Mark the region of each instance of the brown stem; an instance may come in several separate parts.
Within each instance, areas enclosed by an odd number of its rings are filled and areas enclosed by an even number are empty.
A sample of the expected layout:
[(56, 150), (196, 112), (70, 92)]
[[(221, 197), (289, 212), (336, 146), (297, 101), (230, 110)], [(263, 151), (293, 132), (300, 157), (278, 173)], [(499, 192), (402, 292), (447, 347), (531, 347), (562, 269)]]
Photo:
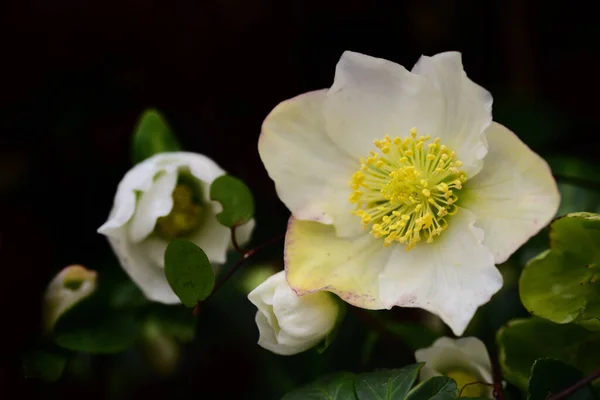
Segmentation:
[(495, 400), (504, 400), (504, 395), (503, 390), (501, 368), (498, 359), (497, 354), (493, 354), (491, 358), (492, 364), (493, 386), (493, 396)]
[(249, 258), (261, 250), (276, 243), (285, 237), (285, 233), (277, 236), (245, 252), (242, 251), (235, 240), (235, 231), (236, 227), (235, 226), (231, 228), (232, 234), (232, 242), (235, 250), (243, 254), (219, 281), (215, 285), (210, 295), (196, 306), (193, 311), (195, 316), (199, 315), (201, 308), (201, 304), (208, 300), (211, 297), (227, 282), (240, 266)]
[(547, 400), (558, 400), (566, 397), (600, 377), (600, 369), (597, 369), (588, 376), (562, 391), (554, 395), (548, 397)]
[(243, 255), (245, 253), (244, 251), (239, 245), (237, 241), (236, 234), (236, 230), (238, 227), (238, 225), (235, 225), (230, 228), (231, 232), (231, 238), (232, 246), (234, 247), (235, 251)]

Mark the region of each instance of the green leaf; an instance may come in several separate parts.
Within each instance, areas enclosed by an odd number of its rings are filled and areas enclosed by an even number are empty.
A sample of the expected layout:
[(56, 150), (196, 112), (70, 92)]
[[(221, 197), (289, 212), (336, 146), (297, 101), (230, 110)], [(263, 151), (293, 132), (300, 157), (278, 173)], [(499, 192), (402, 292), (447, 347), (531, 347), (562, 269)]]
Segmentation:
[(566, 323), (600, 318), (600, 215), (582, 212), (569, 214), (554, 221), (551, 226), (550, 237), (550, 250), (544, 252), (530, 261), (524, 269), (520, 279), (520, 297), (525, 307), (533, 314), (550, 320), (557, 323)]
[(210, 199), (217, 201), (223, 206), (223, 211), (216, 216), (219, 223), (227, 227), (230, 227), (242, 225), (249, 221), (254, 216), (254, 203), (252, 194), (243, 181), (228, 175), (224, 175), (214, 180), (210, 189)]
[(506, 327), (499, 330), (497, 336), (497, 341), (499, 348), (499, 359), (505, 379), (517, 386), (523, 390), (527, 389), (532, 366), (537, 359), (546, 357), (560, 360), (581, 370), (584, 374), (588, 374), (598, 367), (598, 360), (600, 360), (600, 332), (592, 332), (576, 324), (555, 324), (542, 318), (535, 318), (513, 320), (508, 323)]
[(401, 400), (406, 398), (411, 388), (414, 384), (423, 365), (423, 363), (406, 366), (401, 369), (392, 370), (368, 373), (359, 375), (355, 381), (355, 388), (358, 400)]
[(418, 384), (409, 394), (406, 398), (406, 400), (455, 400), (458, 396), (458, 391), (456, 382), (452, 379), (444, 376), (436, 376)]
[(351, 400), (356, 399), (354, 387), (354, 377), (353, 373), (343, 372), (320, 379), (313, 383), (305, 387), (293, 391), (285, 395), (281, 400)]
[(67, 358), (64, 354), (54, 351), (42, 349), (33, 350), (25, 354), (22, 361), (24, 372), (26, 378), (38, 378), (50, 382), (56, 381), (62, 374), (67, 362)]
[(189, 240), (181, 239), (174, 239), (168, 246), (165, 252), (165, 271), (166, 277), (171, 287), (175, 293), (181, 300), (184, 305), (191, 308), (195, 307), (199, 302), (207, 298), (213, 290), (215, 282), (215, 278), (213, 270), (209, 260), (205, 252)]
[(76, 307), (65, 314), (58, 322), (54, 330), (54, 342), (61, 347), (74, 351), (78, 351), (90, 353), (115, 353), (125, 350), (133, 345), (140, 331), (140, 319), (132, 309), (115, 310), (97, 305)]
[(135, 129), (132, 140), (132, 155), (134, 164), (138, 163), (158, 153), (167, 152), (180, 151), (180, 146), (177, 139), (171, 130), (163, 116), (156, 109), (147, 109), (141, 116)]
[[(545, 358), (537, 360), (533, 365), (529, 382), (529, 389), (528, 400), (546, 400), (548, 396), (557, 394), (583, 379), (583, 374), (578, 370), (570, 366), (559, 360)], [(565, 399), (574, 400), (589, 400), (598, 399), (591, 385), (586, 385), (570, 395), (565, 397)]]

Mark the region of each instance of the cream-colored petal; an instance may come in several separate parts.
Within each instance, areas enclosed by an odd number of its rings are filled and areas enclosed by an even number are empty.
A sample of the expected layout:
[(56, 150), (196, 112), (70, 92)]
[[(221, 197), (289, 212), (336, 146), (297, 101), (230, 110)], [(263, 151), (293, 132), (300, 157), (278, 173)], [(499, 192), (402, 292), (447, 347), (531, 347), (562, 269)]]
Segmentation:
[(327, 132), (336, 144), (357, 160), (368, 155), (371, 150), (377, 150), (373, 144), (373, 139), (383, 139), (384, 135), (407, 137), (411, 128), (416, 127), (421, 134), (434, 134), (439, 131), (444, 104), (441, 94), (426, 78), (410, 72), (400, 65), (380, 58), (376, 58), (346, 50), (337, 65), (334, 82), (328, 93), (324, 108), (324, 114), (327, 124)]
[(218, 222), (214, 214), (210, 214), (206, 216), (198, 230), (189, 237), (191, 241), (204, 250), (211, 263), (215, 263), (222, 264), (226, 262), (227, 251), (231, 242), (231, 234), (229, 229)]
[(439, 116), (441, 123), (438, 132), (426, 132), (441, 138), (441, 142), (456, 152), (458, 157), (463, 163), (463, 169), (469, 177), (475, 176), (481, 169), (487, 150), (484, 131), (492, 121), (492, 97), (489, 92), (469, 79), (464, 70), (460, 52), (445, 52), (430, 57), (422, 55), (411, 71), (425, 78), (438, 89), (444, 99), (442, 108)]
[(129, 225), (129, 230), (130, 240), (134, 243), (140, 242), (150, 235), (154, 229), (158, 218), (168, 215), (173, 207), (172, 193), (177, 183), (178, 176), (176, 171), (164, 172), (156, 178), (152, 186), (146, 191), (141, 193), (137, 206)]
[[(358, 217), (348, 218), (350, 205), (347, 199), (351, 192), (349, 184), (352, 175), (360, 166), (358, 159), (352, 159), (335, 145), (326, 133), (322, 110), (323, 102), (326, 96), (326, 89), (303, 94), (281, 103), (268, 115), (263, 124), (258, 146), (260, 157), (269, 175), (274, 182), (279, 197), (297, 219), (316, 221), (326, 224), (341, 223), (344, 234), (356, 234), (361, 225)], [(351, 224), (350, 229), (344, 225), (348, 220)]]
[(560, 195), (548, 164), (528, 147), (513, 133), (502, 125), (494, 122), (486, 131), (490, 149), (485, 159), (483, 168), (479, 174), (471, 180), (468, 180), (459, 196), (460, 204), (474, 213), (476, 217), (476, 226), (484, 230), (484, 245), (493, 252), (496, 264), (502, 263), (531, 237), (536, 234), (551, 221), (558, 209), (560, 201)]
[(153, 258), (144, 252), (142, 247), (138, 244), (130, 243), (125, 227), (118, 231), (111, 231), (110, 235), (107, 235), (110, 244), (118, 258), (123, 268), (130, 277), (142, 291), (147, 298), (151, 300), (167, 304), (177, 304), (181, 302), (171, 288), (165, 276), (163, 267), (155, 263)]
[(367, 233), (351, 238), (342, 238), (337, 236), (333, 227), (315, 222), (298, 220), (292, 217), (289, 221), (285, 242), (285, 265), (288, 283), (299, 296), (322, 290), (331, 291), (350, 304), (367, 309), (379, 309), (384, 308), (379, 298), (379, 289), (378, 276), (388, 261), (391, 248), (384, 248), (382, 241), (374, 238)]
[(482, 245), (483, 231), (474, 226), (475, 216), (465, 209), (460, 209), (449, 221), (449, 226), (432, 244), (420, 243), (407, 253), (403, 246), (393, 246), (393, 252), (387, 265), (379, 277), (381, 302), (389, 308), (395, 305), (403, 307), (418, 307), (436, 314), (451, 328), (455, 335), (459, 336), (463, 333), (478, 307), (487, 302), (502, 287), (502, 276), (494, 265), (493, 254)]
[(239, 246), (243, 246), (249, 243), (251, 239), (252, 234), (256, 224), (254, 219), (252, 219), (245, 224), (240, 226), (236, 230), (236, 239)]

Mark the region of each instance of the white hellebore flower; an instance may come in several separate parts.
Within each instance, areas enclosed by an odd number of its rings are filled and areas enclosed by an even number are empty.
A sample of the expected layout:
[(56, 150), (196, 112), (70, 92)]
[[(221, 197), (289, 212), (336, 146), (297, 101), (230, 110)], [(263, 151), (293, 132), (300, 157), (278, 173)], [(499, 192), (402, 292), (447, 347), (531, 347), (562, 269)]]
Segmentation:
[(492, 121), (490, 93), (466, 77), (459, 52), (447, 52), (430, 57), (422, 56), (410, 72), (398, 64), (352, 52), (345, 52), (337, 65), (334, 82), (330, 89), (310, 92), (281, 103), (265, 118), (258, 147), (261, 158), (280, 198), (292, 212), (286, 236), (285, 265), (289, 284), (299, 296), (321, 290), (333, 291), (352, 305), (369, 309), (388, 309), (394, 306), (422, 308), (436, 314), (458, 335), (462, 334), (478, 307), (488, 301), (502, 286), (502, 278), (495, 265), (504, 262), (517, 249), (551, 220), (558, 208), (559, 194), (547, 163), (532, 151), (505, 127)]
[(331, 294), (324, 292), (298, 297), (286, 282), (285, 272), (282, 271), (271, 276), (251, 292), (247, 297), (258, 309), (255, 320), (259, 330), (259, 337), (258, 344), (271, 352), (281, 355), (293, 355), (309, 349), (319, 343), (334, 329), (340, 310), (339, 306)]
[[(450, 377), (456, 381), (460, 393), (462, 389), (461, 397), (485, 397), (492, 398), (493, 388), (485, 384), (493, 384), (491, 361), (487, 350), (483, 342), (473, 336), (459, 339), (453, 339), (446, 337), (437, 339), (431, 347), (417, 350), (415, 356), (417, 362), (426, 362), (420, 372), (420, 380), (423, 381), (432, 377), (442, 375)], [(479, 381), (484, 384), (472, 384)]]
[(43, 324), (44, 328), (47, 332), (51, 331), (59, 318), (68, 310), (73, 306), (93, 293), (96, 288), (96, 279), (97, 275), (95, 271), (87, 269), (80, 265), (71, 265), (61, 270), (52, 280), (49, 284), (44, 294), (43, 301)]
[[(215, 216), (223, 209), (220, 204), (209, 199), (210, 184), (225, 172), (213, 161), (204, 155), (186, 152), (158, 153), (134, 166), (124, 177), (118, 187), (112, 210), (107, 221), (98, 229), (99, 233), (106, 235), (122, 266), (149, 300), (170, 304), (181, 303), (179, 299), (170, 287), (164, 272), (164, 254), (169, 241), (175, 238), (187, 238), (204, 250), (213, 265), (223, 264), (226, 260), (226, 253), (231, 243), (230, 229), (220, 225)], [(249, 239), (254, 223), (253, 219), (236, 231), (238, 242), (243, 243)]]

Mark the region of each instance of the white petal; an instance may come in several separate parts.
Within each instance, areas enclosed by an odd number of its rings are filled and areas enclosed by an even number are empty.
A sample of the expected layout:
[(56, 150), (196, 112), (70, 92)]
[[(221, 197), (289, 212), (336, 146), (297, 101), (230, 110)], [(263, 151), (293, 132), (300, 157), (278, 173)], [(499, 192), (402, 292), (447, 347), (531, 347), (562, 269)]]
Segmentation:
[[(307, 93), (281, 103), (268, 115), (263, 124), (258, 146), (259, 154), (269, 175), (274, 182), (279, 197), (297, 219), (316, 221), (327, 224), (339, 224), (343, 234), (355, 234), (360, 228), (360, 219), (350, 214), (352, 207), (347, 198), (351, 192), (349, 184), (352, 175), (360, 166), (358, 159), (352, 159), (335, 145), (326, 133), (322, 111), (322, 107), (326, 94), (326, 89)], [(351, 227), (344, 227), (348, 221)]]
[(177, 304), (181, 302), (171, 288), (165, 276), (163, 266), (156, 264), (153, 257), (148, 255), (139, 244), (130, 243), (127, 233), (124, 227), (119, 231), (113, 231), (108, 235), (108, 239), (123, 268), (148, 299), (159, 302), (169, 304)]
[(549, 223), (556, 213), (560, 202), (560, 196), (548, 164), (530, 149), (513, 133), (502, 125), (494, 122), (486, 131), (490, 149), (480, 173), (465, 184), (463, 191), (459, 194), (460, 204), (474, 213), (477, 219), (476, 225), (485, 231), (484, 243), (494, 254), (496, 265), (503, 262), (532, 236), (536, 234)]
[[(320, 292), (303, 296), (297, 296), (287, 283), (278, 286), (275, 291), (273, 305), (274, 312), (277, 318), (281, 330), (292, 338), (318, 342), (325, 337), (327, 333), (333, 329), (339, 309), (335, 301), (331, 298), (332, 294), (325, 292)], [(285, 274), (282, 270), (283, 275), (285, 280)]]
[(394, 246), (393, 252), (386, 267), (379, 277), (381, 301), (389, 308), (395, 305), (403, 307), (418, 307), (438, 315), (452, 330), (458, 336), (462, 335), (478, 307), (487, 302), (502, 287), (502, 276), (494, 265), (493, 256), (489, 250), (481, 244), (484, 232), (474, 226), (475, 216), (465, 209), (460, 209), (449, 221), (449, 227), (432, 244), (420, 243), (407, 253), (402, 246)]
[(166, 172), (158, 176), (151, 187), (146, 191), (141, 193), (137, 206), (130, 223), (129, 230), (130, 240), (134, 243), (140, 242), (150, 235), (154, 229), (158, 218), (168, 215), (173, 207), (172, 193), (176, 186), (178, 176), (176, 171)]
[(259, 311), (256, 315), (255, 320), (259, 330), (259, 337), (258, 344), (262, 347), (276, 354), (283, 355), (293, 355), (299, 353), (308, 349), (313, 346), (306, 347), (306, 343), (299, 341), (287, 340), (285, 344), (278, 342), (278, 338), (276, 337), (275, 332), (264, 314)]
[(236, 239), (239, 246), (243, 246), (249, 243), (251, 239), (252, 234), (255, 227), (255, 220), (251, 219), (250, 221), (243, 225), (239, 226), (236, 230)]
[(483, 159), (488, 151), (483, 132), (488, 127), (492, 120), (491, 110), (492, 106), (492, 97), (489, 92), (469, 79), (463, 68), (461, 54), (457, 52), (444, 52), (431, 57), (422, 56), (413, 68), (412, 72), (428, 79), (442, 94), (444, 101), (444, 106), (440, 114), (441, 124), (439, 132), (431, 132), (431, 136), (440, 136), (442, 144), (446, 145), (457, 153), (458, 157), (464, 164), (462, 168), (466, 173), (468, 177), (473, 177), (479, 172), (483, 164)]
[(369, 309), (379, 309), (384, 308), (379, 298), (379, 287), (378, 276), (388, 261), (391, 249), (383, 247), (383, 241), (376, 239), (366, 232), (354, 238), (342, 238), (337, 236), (333, 227), (310, 221), (300, 221), (292, 217), (289, 221), (285, 242), (285, 265), (288, 283), (299, 296), (323, 290), (334, 292), (345, 301), (356, 306)]
[(274, 294), (277, 287), (282, 284), (285, 284), (285, 277), (284, 273), (277, 273), (268, 278), (248, 294), (249, 301), (257, 307), (259, 311), (267, 316), (269, 324), (272, 326), (276, 326), (277, 322), (272, 310)]
[(402, 66), (386, 60), (346, 51), (337, 64), (334, 82), (328, 93), (324, 108), (324, 113), (327, 124), (327, 132), (336, 144), (357, 160), (368, 155), (370, 150), (376, 150), (373, 144), (373, 139), (383, 139), (384, 135), (407, 137), (411, 128), (416, 127), (420, 133), (434, 135), (440, 128), (439, 122), (444, 106), (440, 92), (424, 78), (408, 71)]
[(197, 231), (190, 236), (189, 239), (204, 250), (211, 263), (215, 263), (222, 264), (226, 262), (227, 251), (231, 242), (231, 234), (229, 229), (218, 222), (214, 214), (210, 214), (205, 216), (202, 224)]

